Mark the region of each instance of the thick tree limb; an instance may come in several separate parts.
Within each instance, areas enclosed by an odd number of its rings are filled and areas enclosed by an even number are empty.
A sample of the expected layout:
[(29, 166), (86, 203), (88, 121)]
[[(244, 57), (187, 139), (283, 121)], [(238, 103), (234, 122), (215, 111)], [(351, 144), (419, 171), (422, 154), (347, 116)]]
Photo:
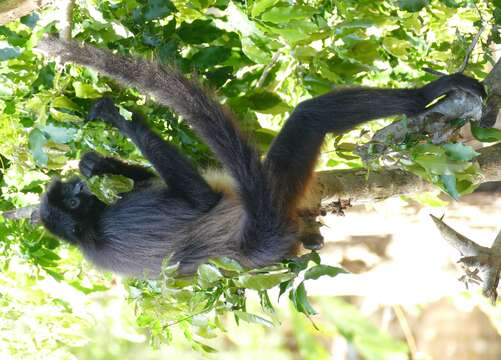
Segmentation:
[[(322, 203), (327, 203), (333, 200), (351, 198), (354, 204), (358, 204), (382, 200), (394, 196), (405, 195), (433, 190), (434, 186), (415, 175), (402, 170), (386, 170), (368, 171), (364, 169), (336, 170), (317, 173), (316, 180), (302, 203), (302, 207), (309, 208), (316, 208)], [(501, 181), (501, 143), (477, 150), (481, 154), (476, 159), (483, 175), (483, 182), (492, 181)]]

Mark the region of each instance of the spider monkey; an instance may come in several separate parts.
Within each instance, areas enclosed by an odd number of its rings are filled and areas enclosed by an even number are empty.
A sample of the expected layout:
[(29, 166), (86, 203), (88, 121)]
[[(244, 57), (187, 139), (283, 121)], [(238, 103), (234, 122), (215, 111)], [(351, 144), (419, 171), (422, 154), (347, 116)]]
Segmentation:
[[(181, 115), (210, 147), (233, 180), (230, 186), (215, 186), (209, 177), (203, 177), (184, 156), (150, 129), (142, 118), (135, 113), (131, 121), (124, 119), (110, 99), (102, 99), (91, 108), (89, 119), (102, 119), (131, 139), (153, 166), (164, 183), (146, 186), (126, 194), (113, 205), (105, 205), (92, 194), (81, 180), (53, 181), (42, 198), (40, 213), (44, 226), (55, 235), (78, 246), (88, 258), (99, 267), (130, 276), (158, 276), (164, 258), (169, 255), (172, 263), (179, 263), (179, 274), (193, 274), (199, 264), (212, 257), (227, 256), (250, 268), (265, 266), (280, 261), (294, 253), (298, 241), (297, 206), (310, 180), (326, 133), (342, 133), (368, 120), (400, 114), (411, 116), (423, 111), (428, 103), (440, 96), (459, 89), (483, 96), (485, 91), (479, 82), (461, 74), (445, 76), (420, 88), (402, 89), (350, 88), (331, 92), (302, 102), (296, 107), (274, 141), (263, 162), (250, 141), (239, 130), (229, 111), (220, 105), (197, 85), (175, 70), (144, 59), (124, 57), (109, 51), (54, 38), (44, 38), (37, 47), (48, 55), (90, 67), (128, 86), (133, 86)], [(107, 173), (126, 175), (140, 184), (155, 178), (153, 171), (89, 152), (80, 161), (80, 171), (85, 177)]]

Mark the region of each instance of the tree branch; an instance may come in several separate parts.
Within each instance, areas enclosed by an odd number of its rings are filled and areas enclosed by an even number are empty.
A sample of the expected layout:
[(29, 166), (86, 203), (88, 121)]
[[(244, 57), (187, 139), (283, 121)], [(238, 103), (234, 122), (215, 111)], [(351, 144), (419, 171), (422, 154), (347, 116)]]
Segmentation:
[(53, 2), (50, 0), (5, 0), (0, 3), (0, 25), (3, 25), (9, 22), (29, 14), (34, 11)]
[[(465, 275), (460, 278), (467, 285), (472, 282), (474, 283), (481, 282), (483, 283), (482, 289), (485, 296), (491, 299), (492, 303), (495, 304), (497, 297), (497, 286), (498, 288), (501, 269), (501, 230), (498, 234), (493, 244), (490, 248), (482, 246), (467, 238), (445, 224), (442, 220), (430, 215), (441, 233), (443, 238), (463, 256), (459, 262), (466, 266)], [(482, 273), (482, 277), (476, 276), (480, 272)], [(472, 266), (473, 271), (469, 270)]]

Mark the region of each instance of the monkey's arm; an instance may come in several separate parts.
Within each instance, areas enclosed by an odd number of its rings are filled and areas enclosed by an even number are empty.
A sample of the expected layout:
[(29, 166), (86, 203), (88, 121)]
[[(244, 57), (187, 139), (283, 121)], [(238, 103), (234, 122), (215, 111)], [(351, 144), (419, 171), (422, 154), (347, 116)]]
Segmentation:
[[(145, 93), (153, 96), (156, 101), (171, 108), (188, 122), (211, 148), (222, 163), (236, 180), (239, 194), (247, 211), (251, 218), (255, 219), (259, 216), (267, 218), (272, 208), (266, 200), (270, 197), (259, 156), (252, 145), (242, 136), (229, 114), (197, 85), (172, 68), (163, 66), (140, 58), (131, 58), (114, 54), (109, 51), (74, 42), (69, 42), (52, 37), (41, 39), (36, 48), (53, 57), (59, 56), (63, 62), (72, 62), (90, 67), (117, 80), (127, 86), (133, 86)], [(143, 126), (137, 125), (127, 125), (124, 130), (136, 135), (138, 141), (146, 133)], [(150, 151), (155, 152), (154, 148), (160, 139), (152, 138), (154, 144)]]
[[(124, 118), (110, 99), (104, 98), (94, 104), (89, 115), (90, 120), (101, 118), (119, 129), (122, 133), (133, 141), (143, 154), (151, 163), (173, 192), (182, 196), (192, 203), (195, 207), (206, 210), (215, 205), (221, 196), (213, 191), (207, 183), (184, 156), (150, 129), (139, 115), (134, 113), (131, 122)], [(147, 176), (145, 169), (138, 173), (138, 168), (126, 165), (116, 160), (113, 165), (133, 176)]]
[(83, 155), (79, 163), (80, 173), (86, 177), (91, 177), (97, 175), (110, 174), (121, 175), (136, 181), (141, 181), (149, 179), (156, 176), (153, 172), (143, 166), (130, 164), (126, 163), (112, 157), (105, 157), (96, 152), (88, 152)]
[(483, 95), (483, 88), (475, 79), (458, 74), (441, 78), (418, 89), (407, 89), (403, 90), (359, 88), (336, 91), (300, 103), (295, 109), (279, 134), (272, 144), (265, 161), (265, 168), (270, 174), (275, 205), (283, 212), (294, 211), (311, 175), (326, 133), (342, 133), (366, 121), (400, 114), (413, 115), (423, 111), (427, 105), (436, 98), (458, 88), (478, 94)]

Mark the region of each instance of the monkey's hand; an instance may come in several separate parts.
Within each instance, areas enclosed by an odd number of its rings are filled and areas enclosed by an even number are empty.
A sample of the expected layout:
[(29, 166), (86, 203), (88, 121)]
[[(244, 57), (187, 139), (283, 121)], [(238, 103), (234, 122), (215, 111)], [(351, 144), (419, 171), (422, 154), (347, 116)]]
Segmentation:
[(101, 119), (115, 126), (119, 126), (121, 121), (126, 121), (120, 113), (118, 109), (110, 98), (102, 98), (93, 104), (88, 115), (87, 120), (90, 121), (98, 119)]
[(483, 85), (477, 80), (462, 74), (458, 73), (457, 74), (447, 75), (440, 78), (430, 83), (419, 89), (423, 98), (424, 98), (426, 104), (428, 104), (441, 96), (446, 95), (456, 90), (465, 91), (476, 96), (485, 97), (485, 91)]
[(110, 171), (110, 166), (109, 162), (106, 157), (103, 156), (96, 152), (92, 151), (91, 152), (85, 153), (82, 157), (79, 163), (79, 169), (81, 174), (86, 177), (89, 178), (96, 175), (100, 175), (106, 173)]

